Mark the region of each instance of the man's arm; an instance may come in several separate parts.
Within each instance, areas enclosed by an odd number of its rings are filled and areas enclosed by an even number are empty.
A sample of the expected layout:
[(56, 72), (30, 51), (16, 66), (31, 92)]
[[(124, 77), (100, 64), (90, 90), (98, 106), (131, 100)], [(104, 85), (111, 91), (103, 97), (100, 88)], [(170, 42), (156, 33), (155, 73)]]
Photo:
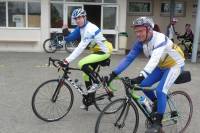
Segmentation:
[(119, 65), (115, 68), (113, 72), (117, 75), (118, 75), (128, 67), (137, 56), (141, 53), (142, 49), (142, 44), (140, 42), (136, 41), (133, 45), (134, 45), (133, 47), (127, 56), (121, 60)]
[(92, 35), (87, 33), (86, 31), (87, 35), (84, 35), (83, 39), (81, 41), (75, 49), (65, 60), (69, 63), (78, 57), (84, 50), (92, 40)]
[(78, 27), (76, 28), (75, 29), (75, 30), (67, 36), (64, 37), (64, 40), (67, 42), (69, 42), (77, 40), (81, 37), (80, 32), (80, 28)]
[(87, 46), (88, 45), (82, 42), (84, 41), (81, 41), (77, 47), (75, 49), (65, 60), (69, 63), (77, 58), (84, 50)]

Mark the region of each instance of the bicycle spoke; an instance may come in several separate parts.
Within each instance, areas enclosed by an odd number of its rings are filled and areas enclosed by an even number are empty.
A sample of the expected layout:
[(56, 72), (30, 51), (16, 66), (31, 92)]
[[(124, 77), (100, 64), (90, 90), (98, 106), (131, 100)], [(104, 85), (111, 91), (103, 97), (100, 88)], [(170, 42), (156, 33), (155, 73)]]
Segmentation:
[[(170, 95), (170, 99), (168, 100), (169, 102), (167, 106), (167, 110), (168, 114), (165, 113), (164, 120), (164, 126), (172, 126), (173, 129), (178, 131), (179, 132), (183, 132), (188, 126), (191, 120), (193, 108), (191, 100), (189, 96), (187, 93), (180, 91), (176, 91), (171, 94)], [(170, 113), (171, 111), (171, 115)]]

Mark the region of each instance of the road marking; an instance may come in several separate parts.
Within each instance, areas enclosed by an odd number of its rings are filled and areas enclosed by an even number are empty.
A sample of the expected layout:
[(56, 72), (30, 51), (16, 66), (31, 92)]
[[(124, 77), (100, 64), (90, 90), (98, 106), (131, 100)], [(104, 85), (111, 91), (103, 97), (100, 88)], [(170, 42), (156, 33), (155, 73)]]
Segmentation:
[(43, 64), (39, 65), (35, 65), (36, 68), (53, 68), (55, 66), (52, 65), (48, 66), (48, 64)]

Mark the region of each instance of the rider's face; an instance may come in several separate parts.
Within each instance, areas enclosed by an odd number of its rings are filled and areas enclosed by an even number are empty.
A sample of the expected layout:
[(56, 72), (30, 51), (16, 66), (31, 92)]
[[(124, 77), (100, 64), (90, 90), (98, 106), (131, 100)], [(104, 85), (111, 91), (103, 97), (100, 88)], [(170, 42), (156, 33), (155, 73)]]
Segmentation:
[(138, 26), (134, 28), (134, 30), (136, 34), (137, 39), (142, 42), (144, 42), (146, 40), (147, 34), (146, 29), (147, 31), (146, 27), (142, 26)]
[(76, 24), (80, 27), (81, 27), (85, 24), (84, 23), (85, 20), (83, 16), (78, 16), (80, 17), (75, 18)]

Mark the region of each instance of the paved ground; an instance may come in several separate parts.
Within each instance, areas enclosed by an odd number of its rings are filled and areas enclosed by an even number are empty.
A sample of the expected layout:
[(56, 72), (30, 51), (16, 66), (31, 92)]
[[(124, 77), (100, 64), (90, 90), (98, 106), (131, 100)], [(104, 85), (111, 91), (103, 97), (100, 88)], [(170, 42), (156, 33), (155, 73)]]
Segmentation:
[[(68, 55), (65, 53), (48, 54), (44, 53), (10, 53), (2, 52), (0, 55), (0, 133), (93, 133), (96, 120), (99, 113), (93, 107), (87, 112), (83, 111), (79, 109), (81, 99), (79, 94), (74, 92), (75, 96), (75, 100), (72, 109), (68, 115), (61, 120), (57, 122), (49, 123), (44, 122), (40, 120), (33, 114), (31, 106), (31, 98), (34, 91), (37, 87), (39, 85), (46, 80), (58, 77), (58, 75), (55, 69), (45, 67), (49, 56), (56, 57), (62, 59)], [(194, 64), (187, 62), (185, 69), (190, 70), (192, 74), (192, 82), (178, 86), (174, 85), (174, 89), (181, 88), (188, 92), (192, 98), (194, 106), (194, 111), (192, 121), (187, 133), (199, 133), (198, 129), (200, 129), (199, 118), (200, 120), (200, 101), (199, 92), (200, 81), (199, 77), (200, 63)], [(145, 59), (139, 58), (136, 62), (129, 67), (127, 71), (123, 73), (124, 75), (133, 76), (137, 74), (141, 69), (146, 61)], [(112, 64), (111, 69), (115, 66), (123, 56), (115, 55), (112, 58)], [(143, 124), (140, 124), (139, 131), (137, 132), (141, 133), (145, 130)], [(71, 65), (75, 66), (77, 62), (76, 61)], [(74, 76), (80, 77), (77, 72)]]

